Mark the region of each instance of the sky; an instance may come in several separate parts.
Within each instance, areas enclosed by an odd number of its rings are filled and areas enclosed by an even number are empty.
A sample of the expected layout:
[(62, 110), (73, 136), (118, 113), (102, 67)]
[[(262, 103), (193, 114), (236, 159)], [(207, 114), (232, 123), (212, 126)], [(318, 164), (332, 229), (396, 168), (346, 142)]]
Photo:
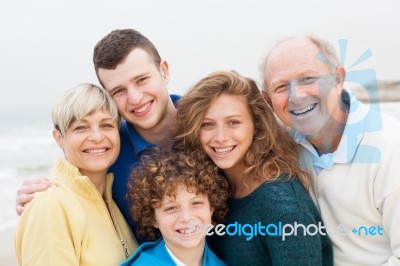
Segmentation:
[(80, 83), (87, 82), (98, 84), (92, 62), (92, 54), (94, 46), (101, 38), (114, 29), (134, 28), (149, 38), (159, 50), (161, 57), (169, 63), (171, 79), (168, 87), (171, 93), (183, 94), (197, 81), (214, 71), (221, 70), (235, 70), (244, 75), (254, 79), (261, 85), (261, 75), (259, 68), (262, 59), (275, 42), (285, 37), (296, 35), (312, 34), (326, 39), (337, 46), (339, 39), (346, 39), (348, 43), (344, 66), (348, 68), (368, 49), (373, 55), (350, 69), (352, 70), (373, 69), (378, 80), (399, 80), (400, 68), (398, 64), (400, 57), (400, 0), (378, 0), (357, 1), (341, 0), (328, 1), (294, 0), (271, 1), (261, 0), (204, 0), (200, 1), (180, 0), (113, 1), (99, 0), (45, 0), (27, 1), (1, 0), (0, 5), (0, 109), (51, 109), (55, 101), (68, 89)]

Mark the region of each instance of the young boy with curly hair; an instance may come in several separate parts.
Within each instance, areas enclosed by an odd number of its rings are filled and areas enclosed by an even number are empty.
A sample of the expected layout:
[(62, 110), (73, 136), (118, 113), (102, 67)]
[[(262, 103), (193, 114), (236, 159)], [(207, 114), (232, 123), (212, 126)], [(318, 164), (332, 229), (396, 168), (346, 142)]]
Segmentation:
[(153, 149), (149, 155), (141, 156), (141, 166), (133, 168), (128, 184), (128, 199), (132, 201), (131, 212), (138, 226), (138, 235), (144, 236), (150, 240), (157, 240), (153, 242), (147, 242), (141, 245), (137, 250), (123, 265), (226, 265), (208, 247), (205, 240), (205, 226), (221, 222), (227, 211), (226, 201), (229, 195), (227, 179), (218, 174), (218, 168), (210, 162), (200, 162), (187, 152), (163, 152), (158, 149)]

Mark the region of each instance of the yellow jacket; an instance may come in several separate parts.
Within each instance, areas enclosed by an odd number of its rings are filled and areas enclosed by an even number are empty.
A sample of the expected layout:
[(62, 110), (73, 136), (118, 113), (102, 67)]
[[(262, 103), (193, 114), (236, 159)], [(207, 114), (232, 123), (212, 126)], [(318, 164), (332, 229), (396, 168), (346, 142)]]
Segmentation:
[(112, 198), (111, 191), (113, 180), (113, 174), (107, 175), (105, 196), (104, 200), (89, 178), (80, 174), (79, 169), (66, 160), (60, 160), (57, 164), (55, 170), (54, 187), (37, 194), (34, 199), (26, 208), (20, 218), (16, 234), (15, 245), (16, 253), (19, 265), (38, 265), (42, 266), (51, 265), (83, 265), (103, 265), (107, 266), (118, 265), (134, 252), (138, 245), (126, 222)]

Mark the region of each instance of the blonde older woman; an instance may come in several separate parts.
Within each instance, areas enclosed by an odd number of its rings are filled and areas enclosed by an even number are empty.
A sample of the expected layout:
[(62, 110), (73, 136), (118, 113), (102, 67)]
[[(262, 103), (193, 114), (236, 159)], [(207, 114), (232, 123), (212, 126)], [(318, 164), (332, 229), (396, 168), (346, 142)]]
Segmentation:
[(117, 265), (126, 259), (136, 249), (137, 244), (126, 222), (112, 198), (111, 191), (113, 180), (113, 174), (107, 174), (108, 169), (114, 162), (118, 155), (120, 147), (119, 130), (119, 118), (116, 106), (111, 97), (102, 89), (92, 84), (81, 84), (67, 92), (53, 110), (54, 138), (66, 157), (57, 162), (52, 180), (54, 184), (52, 188), (38, 194), (26, 208), (20, 219), (17, 230), (15, 246), (19, 265)]

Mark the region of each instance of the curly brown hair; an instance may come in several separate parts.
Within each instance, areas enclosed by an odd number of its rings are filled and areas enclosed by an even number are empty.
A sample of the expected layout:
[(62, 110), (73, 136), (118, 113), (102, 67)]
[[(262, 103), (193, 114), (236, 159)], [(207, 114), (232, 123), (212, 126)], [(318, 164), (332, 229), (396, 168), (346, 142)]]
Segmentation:
[(140, 163), (132, 171), (128, 183), (128, 192), (127, 197), (131, 202), (131, 214), (137, 223), (137, 232), (139, 236), (143, 236), (150, 240), (154, 240), (161, 236), (159, 229), (154, 227), (155, 221), (155, 209), (160, 207), (164, 195), (175, 197), (177, 187), (181, 184), (187, 187), (188, 191), (203, 195), (207, 197), (213, 210), (212, 219), (213, 223), (221, 223), (228, 210), (227, 205), (227, 199), (229, 195), (229, 188), (227, 180), (223, 176), (219, 174), (218, 169), (214, 164), (209, 161), (201, 161), (188, 152), (182, 151), (168, 152), (162, 151), (158, 148), (153, 148), (141, 156)]
[(202, 79), (196, 84), (182, 97), (178, 103), (177, 119), (178, 123), (177, 135), (175, 138), (175, 146), (181, 149), (186, 149), (200, 157), (208, 157), (200, 144), (199, 135), (201, 126), (205, 114), (214, 100), (221, 95), (231, 95), (244, 96), (247, 101), (247, 108), (252, 117), (255, 128), (255, 132), (253, 137), (253, 141), (246, 154), (245, 161), (247, 168), (244, 172), (242, 177), (243, 184), (246, 185), (248, 180), (252, 179), (273, 181), (279, 178), (282, 173), (289, 173), (289, 178), (294, 177), (299, 179), (307, 189), (309, 186), (309, 179), (307, 175), (299, 166), (299, 147), (290, 136), (289, 132), (278, 123), (272, 110), (264, 100), (258, 87), (254, 80), (244, 77), (233, 71), (219, 71), (213, 73)]

